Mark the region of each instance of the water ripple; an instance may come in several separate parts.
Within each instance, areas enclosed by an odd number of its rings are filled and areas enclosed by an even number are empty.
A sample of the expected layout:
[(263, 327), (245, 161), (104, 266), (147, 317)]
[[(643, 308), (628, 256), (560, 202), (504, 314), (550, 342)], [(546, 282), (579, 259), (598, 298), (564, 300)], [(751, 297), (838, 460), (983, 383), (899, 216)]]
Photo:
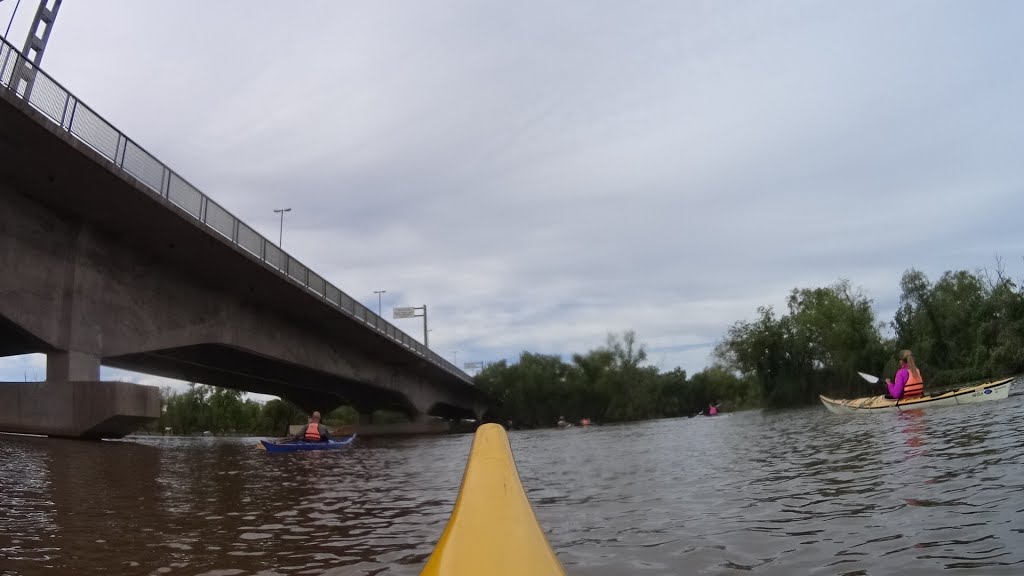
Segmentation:
[[(1024, 398), (1017, 394), (1004, 402), (913, 414), (834, 416), (819, 408), (772, 413), (750, 412), (715, 418), (680, 419), (582, 429), (515, 432), (511, 436), (521, 476), (552, 544), (571, 575), (754, 574), (931, 574), (942, 570), (987, 574), (1024, 574), (1024, 529), (1018, 519), (1024, 508), (1024, 424), (1019, 416)], [(218, 576), (313, 574), (415, 575), (426, 561), (453, 505), (471, 440), (469, 436), (364, 441), (344, 452), (271, 455), (253, 449), (253, 439), (143, 439), (96, 443), (0, 436), (0, 575), (119, 573)]]

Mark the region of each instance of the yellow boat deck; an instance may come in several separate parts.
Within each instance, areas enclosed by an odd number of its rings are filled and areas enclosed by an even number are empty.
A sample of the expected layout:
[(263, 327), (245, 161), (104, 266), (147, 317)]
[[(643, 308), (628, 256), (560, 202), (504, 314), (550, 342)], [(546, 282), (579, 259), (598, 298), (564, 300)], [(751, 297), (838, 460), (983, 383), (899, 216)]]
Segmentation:
[(420, 576), (564, 576), (565, 572), (539, 525), (520, 480), (507, 435), (502, 427), (496, 424), (485, 424), (478, 428), (472, 446), (458, 497), (446, 528)]

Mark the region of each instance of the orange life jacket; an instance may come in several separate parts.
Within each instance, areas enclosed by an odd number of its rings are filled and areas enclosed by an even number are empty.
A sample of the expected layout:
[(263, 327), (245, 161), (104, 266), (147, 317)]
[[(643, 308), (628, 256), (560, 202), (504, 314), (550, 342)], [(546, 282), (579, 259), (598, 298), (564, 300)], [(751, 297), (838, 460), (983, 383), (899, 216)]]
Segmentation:
[(319, 427), (319, 423), (310, 423), (307, 428), (304, 434), (304, 439), (308, 441), (321, 441), (321, 436), (318, 429)]
[(910, 368), (908, 366), (909, 377), (903, 389), (902, 398), (909, 398), (923, 396), (923, 380), (919, 370)]

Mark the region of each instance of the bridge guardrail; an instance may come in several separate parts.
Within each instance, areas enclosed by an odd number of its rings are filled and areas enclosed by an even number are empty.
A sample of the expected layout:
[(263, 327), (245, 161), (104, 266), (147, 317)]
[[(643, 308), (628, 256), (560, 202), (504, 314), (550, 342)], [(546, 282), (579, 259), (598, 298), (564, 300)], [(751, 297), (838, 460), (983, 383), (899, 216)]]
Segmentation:
[(58, 126), (111, 162), (116, 168), (132, 176), (154, 194), (169, 201), (193, 217), (197, 224), (219, 234), (252, 256), (347, 315), (361, 321), (365, 327), (376, 331), (468, 383), (473, 381), (467, 374), (383, 318), (362, 305), (250, 227), (214, 201), (108, 122), (40, 68), (36, 67), (0, 35), (0, 89), (9, 89)]

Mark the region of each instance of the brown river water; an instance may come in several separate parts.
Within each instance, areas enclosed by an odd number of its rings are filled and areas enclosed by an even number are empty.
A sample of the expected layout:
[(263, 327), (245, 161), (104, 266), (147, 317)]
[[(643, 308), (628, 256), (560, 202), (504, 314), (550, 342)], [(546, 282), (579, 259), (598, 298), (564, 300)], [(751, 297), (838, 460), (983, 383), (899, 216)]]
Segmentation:
[[(915, 413), (835, 416), (820, 407), (777, 412), (754, 412), (581, 429), (511, 432), (510, 437), (524, 485), (554, 548), (570, 575), (754, 574), (758, 576), (804, 574), (1024, 574), (1024, 395), (1003, 401)], [(0, 575), (73, 574), (149, 574), (227, 576), (260, 574), (417, 575), (442, 530), (455, 499), (472, 435), (360, 441), (348, 451), (272, 455), (256, 450), (254, 438), (132, 438), (121, 441), (85, 442), (0, 435)]]

